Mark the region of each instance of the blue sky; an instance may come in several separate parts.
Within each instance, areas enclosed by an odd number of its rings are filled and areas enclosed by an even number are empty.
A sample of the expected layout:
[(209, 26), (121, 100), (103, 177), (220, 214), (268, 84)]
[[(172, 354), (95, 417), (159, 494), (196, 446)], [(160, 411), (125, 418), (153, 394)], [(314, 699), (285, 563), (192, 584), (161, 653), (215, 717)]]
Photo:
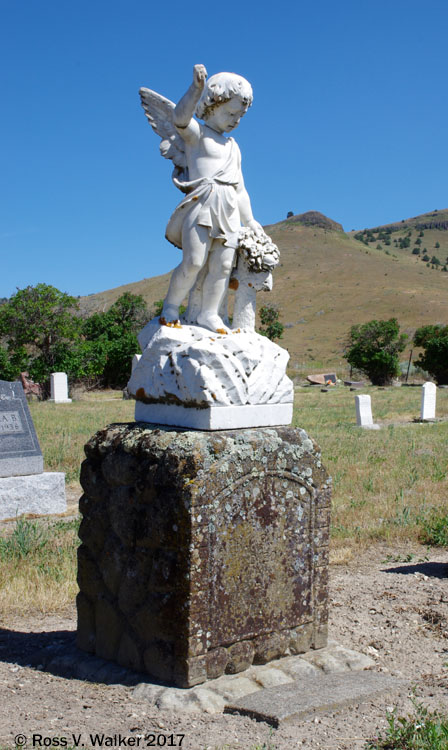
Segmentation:
[(319, 210), (349, 229), (378, 225), (447, 206), (448, 144), (447, 134), (448, 4), (446, 0), (338, 0), (202, 3), (172, 2), (164, 4), (141, 0), (0, 0), (0, 75), (2, 106), (0, 125), (0, 297), (12, 295), (16, 289), (44, 281), (76, 296), (97, 292), (168, 271), (180, 261), (180, 252), (164, 239), (165, 224), (181, 196), (171, 182), (171, 163), (159, 156), (159, 140), (147, 123), (138, 99), (138, 87), (147, 85), (176, 102), (190, 84), (192, 65), (202, 61), (210, 74), (226, 69), (244, 75), (254, 86), (254, 104), (234, 134), (242, 150), (244, 174), (255, 217), (263, 224), (278, 222), (290, 211)]

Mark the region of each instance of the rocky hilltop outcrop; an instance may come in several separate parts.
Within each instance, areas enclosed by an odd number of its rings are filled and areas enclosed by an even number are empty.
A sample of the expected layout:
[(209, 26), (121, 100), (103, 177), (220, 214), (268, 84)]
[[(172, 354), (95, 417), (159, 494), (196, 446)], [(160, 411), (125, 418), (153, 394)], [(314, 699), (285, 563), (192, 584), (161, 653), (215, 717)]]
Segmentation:
[(339, 223), (334, 221), (317, 211), (309, 211), (302, 214), (290, 216), (290, 217), (286, 219), (286, 223), (298, 223), (307, 226), (316, 226), (324, 229), (328, 231), (336, 231), (343, 232), (343, 226)]

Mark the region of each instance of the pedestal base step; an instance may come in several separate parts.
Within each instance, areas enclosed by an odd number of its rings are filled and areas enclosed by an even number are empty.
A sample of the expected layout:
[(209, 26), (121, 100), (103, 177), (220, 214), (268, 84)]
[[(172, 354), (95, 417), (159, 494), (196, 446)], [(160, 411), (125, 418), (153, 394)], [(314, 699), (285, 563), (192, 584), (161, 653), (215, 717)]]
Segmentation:
[(25, 513), (30, 513), (42, 515), (63, 513), (67, 510), (65, 490), (65, 474), (61, 472), (46, 472), (39, 474), (0, 478), (0, 520), (12, 518)]
[(301, 681), (266, 689), (257, 693), (248, 695), (241, 700), (226, 706), (224, 713), (241, 714), (260, 721), (264, 721), (276, 728), (295, 720), (302, 719), (317, 712), (334, 711), (351, 704), (360, 702), (380, 693), (392, 690), (396, 690), (405, 685), (405, 681), (381, 673), (369, 672), (362, 672), (357, 674), (331, 674), (306, 677)]
[(135, 420), (148, 423), (182, 427), (200, 430), (220, 430), (287, 425), (291, 423), (293, 411), (293, 403), (250, 405), (218, 406), (201, 409), (197, 408), (191, 408), (170, 404), (146, 404), (137, 400), (135, 410)]
[(276, 660), (266, 665), (252, 666), (243, 672), (233, 675), (225, 675), (192, 688), (182, 689), (151, 682), (142, 675), (119, 666), (110, 661), (84, 653), (75, 647), (72, 634), (36, 653), (29, 659), (31, 664), (57, 675), (100, 683), (132, 686), (134, 698), (147, 701), (158, 709), (192, 713), (203, 712), (211, 714), (226, 712), (245, 714), (277, 726), (281, 723), (316, 710), (332, 710), (372, 694), (402, 686), (401, 682), (383, 674), (362, 671), (376, 665), (371, 657), (340, 645), (334, 641), (324, 648)]

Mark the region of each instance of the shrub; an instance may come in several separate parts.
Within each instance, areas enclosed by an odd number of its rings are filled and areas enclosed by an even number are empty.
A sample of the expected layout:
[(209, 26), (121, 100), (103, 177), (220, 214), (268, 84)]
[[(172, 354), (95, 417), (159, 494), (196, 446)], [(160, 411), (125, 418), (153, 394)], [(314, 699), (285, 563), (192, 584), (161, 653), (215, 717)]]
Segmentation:
[(416, 364), (431, 374), (439, 385), (448, 384), (448, 326), (444, 326), (439, 325), (426, 325), (416, 330), (414, 337), (414, 345), (424, 348), (424, 351), (419, 357)]
[(448, 547), (448, 505), (443, 511), (434, 509), (430, 516), (427, 518), (422, 520), (422, 525), (421, 540), (423, 544), (438, 546)]
[(366, 746), (368, 750), (448, 750), (448, 716), (435, 712), (431, 712), (422, 705), (413, 700), (415, 711), (415, 716), (398, 716), (396, 710), (387, 713), (387, 729), (385, 735), (379, 735), (376, 740), (371, 740)]
[(260, 317), (261, 325), (258, 332), (266, 336), (271, 340), (278, 339), (282, 339), (284, 328), (283, 324), (279, 320), (280, 313), (277, 306), (272, 304), (268, 304), (260, 308)]
[(346, 346), (344, 356), (350, 365), (368, 376), (374, 385), (389, 385), (395, 377), (399, 375), (399, 355), (406, 347), (407, 334), (399, 334), (399, 323), (393, 318), (387, 321), (373, 320), (369, 322), (352, 326)]

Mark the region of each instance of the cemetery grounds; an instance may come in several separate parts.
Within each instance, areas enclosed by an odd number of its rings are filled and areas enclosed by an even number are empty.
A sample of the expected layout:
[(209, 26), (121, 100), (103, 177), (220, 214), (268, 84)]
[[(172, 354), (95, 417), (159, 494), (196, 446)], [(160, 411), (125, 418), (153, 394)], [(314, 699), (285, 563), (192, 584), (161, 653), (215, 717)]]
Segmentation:
[[(140, 734), (185, 735), (181, 746), (187, 750), (290, 750), (295, 747), (346, 749), (369, 747), (368, 741), (387, 731), (387, 711), (411, 716), (414, 728), (424, 721), (423, 710), (448, 712), (448, 389), (437, 390), (436, 423), (420, 424), (411, 422), (420, 414), (420, 387), (366, 388), (357, 393), (371, 393), (374, 422), (381, 424), (381, 431), (362, 430), (355, 425), (354, 394), (341, 386), (322, 393), (319, 387), (297, 387), (293, 425), (304, 428), (321, 446), (323, 461), (334, 481), (331, 541), (329, 638), (374, 658), (373, 669), (406, 679), (406, 687), (342, 709), (309, 717), (276, 730), (241, 716), (165, 713), (132, 696), (132, 689), (64, 678), (26, 666), (28, 655), (76, 628), (74, 600), (76, 595), (77, 502), (81, 493), (78, 479), (84, 444), (94, 432), (112, 422), (133, 421), (133, 402), (121, 400), (121, 392), (82, 393), (70, 404), (32, 403), (31, 411), (44, 456), (45, 470), (66, 472), (69, 507), (65, 516), (0, 522), (0, 700), (0, 749), (16, 747), (12, 738), (19, 733), (54, 738), (70, 737), (82, 733), (87, 748), (89, 733), (135, 737)], [(371, 747), (446, 749), (447, 744), (375, 744)]]

